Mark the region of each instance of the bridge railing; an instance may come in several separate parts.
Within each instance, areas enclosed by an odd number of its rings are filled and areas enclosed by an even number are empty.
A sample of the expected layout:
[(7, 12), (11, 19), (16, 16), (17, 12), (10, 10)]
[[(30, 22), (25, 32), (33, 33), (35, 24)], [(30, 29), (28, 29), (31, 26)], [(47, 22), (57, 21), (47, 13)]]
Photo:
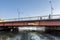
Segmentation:
[(41, 20), (52, 19), (60, 19), (60, 15), (48, 15), (44, 16), (40, 16), (30, 17), (21, 18), (17, 18), (7, 19), (3, 19), (6, 21), (23, 21), (34, 20)]
[(51, 19), (60, 19), (60, 15), (51, 15)]

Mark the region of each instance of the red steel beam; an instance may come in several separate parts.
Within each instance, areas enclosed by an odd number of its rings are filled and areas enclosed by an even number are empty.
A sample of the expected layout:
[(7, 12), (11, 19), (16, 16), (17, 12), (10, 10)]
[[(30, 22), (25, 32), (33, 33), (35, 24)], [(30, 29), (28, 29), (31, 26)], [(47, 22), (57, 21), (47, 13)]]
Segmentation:
[(57, 19), (58, 20), (52, 19), (54, 20), (39, 20), (27, 21), (17, 21), (5, 22), (0, 22), (0, 26), (12, 26), (10, 27), (14, 26), (17, 27), (30, 26), (60, 26), (60, 18), (59, 20)]

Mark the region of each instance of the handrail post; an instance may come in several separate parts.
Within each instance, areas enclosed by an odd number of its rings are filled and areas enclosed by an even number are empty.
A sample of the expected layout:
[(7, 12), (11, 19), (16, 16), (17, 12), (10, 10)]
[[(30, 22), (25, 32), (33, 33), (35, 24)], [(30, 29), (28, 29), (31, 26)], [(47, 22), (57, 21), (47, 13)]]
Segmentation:
[(40, 20), (42, 20), (42, 17), (40, 15)]
[(49, 14), (49, 19), (51, 19), (51, 14)]

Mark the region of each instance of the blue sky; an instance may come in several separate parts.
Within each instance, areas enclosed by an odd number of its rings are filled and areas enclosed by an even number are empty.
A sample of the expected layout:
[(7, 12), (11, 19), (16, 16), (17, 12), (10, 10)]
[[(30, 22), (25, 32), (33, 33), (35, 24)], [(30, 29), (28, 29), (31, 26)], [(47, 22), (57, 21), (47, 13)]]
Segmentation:
[[(17, 9), (18, 9), (20, 13), (20, 17), (25, 17), (38, 16), (46, 15), (50, 14), (50, 5), (49, 0), (0, 0), (0, 18), (5, 19), (14, 18), (18, 18), (18, 14)], [(59, 14), (60, 12), (60, 0), (52, 0), (52, 4), (54, 8), (53, 13), (54, 14)]]

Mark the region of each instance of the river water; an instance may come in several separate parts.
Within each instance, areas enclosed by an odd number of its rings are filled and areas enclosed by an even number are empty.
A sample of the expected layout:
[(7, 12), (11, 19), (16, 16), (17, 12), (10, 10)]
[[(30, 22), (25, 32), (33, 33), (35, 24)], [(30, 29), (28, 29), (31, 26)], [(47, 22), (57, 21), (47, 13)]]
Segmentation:
[(48, 34), (43, 33), (42, 35), (42, 33), (32, 32), (1, 32), (0, 35), (0, 40), (60, 40), (60, 37), (58, 36), (56, 36)]

